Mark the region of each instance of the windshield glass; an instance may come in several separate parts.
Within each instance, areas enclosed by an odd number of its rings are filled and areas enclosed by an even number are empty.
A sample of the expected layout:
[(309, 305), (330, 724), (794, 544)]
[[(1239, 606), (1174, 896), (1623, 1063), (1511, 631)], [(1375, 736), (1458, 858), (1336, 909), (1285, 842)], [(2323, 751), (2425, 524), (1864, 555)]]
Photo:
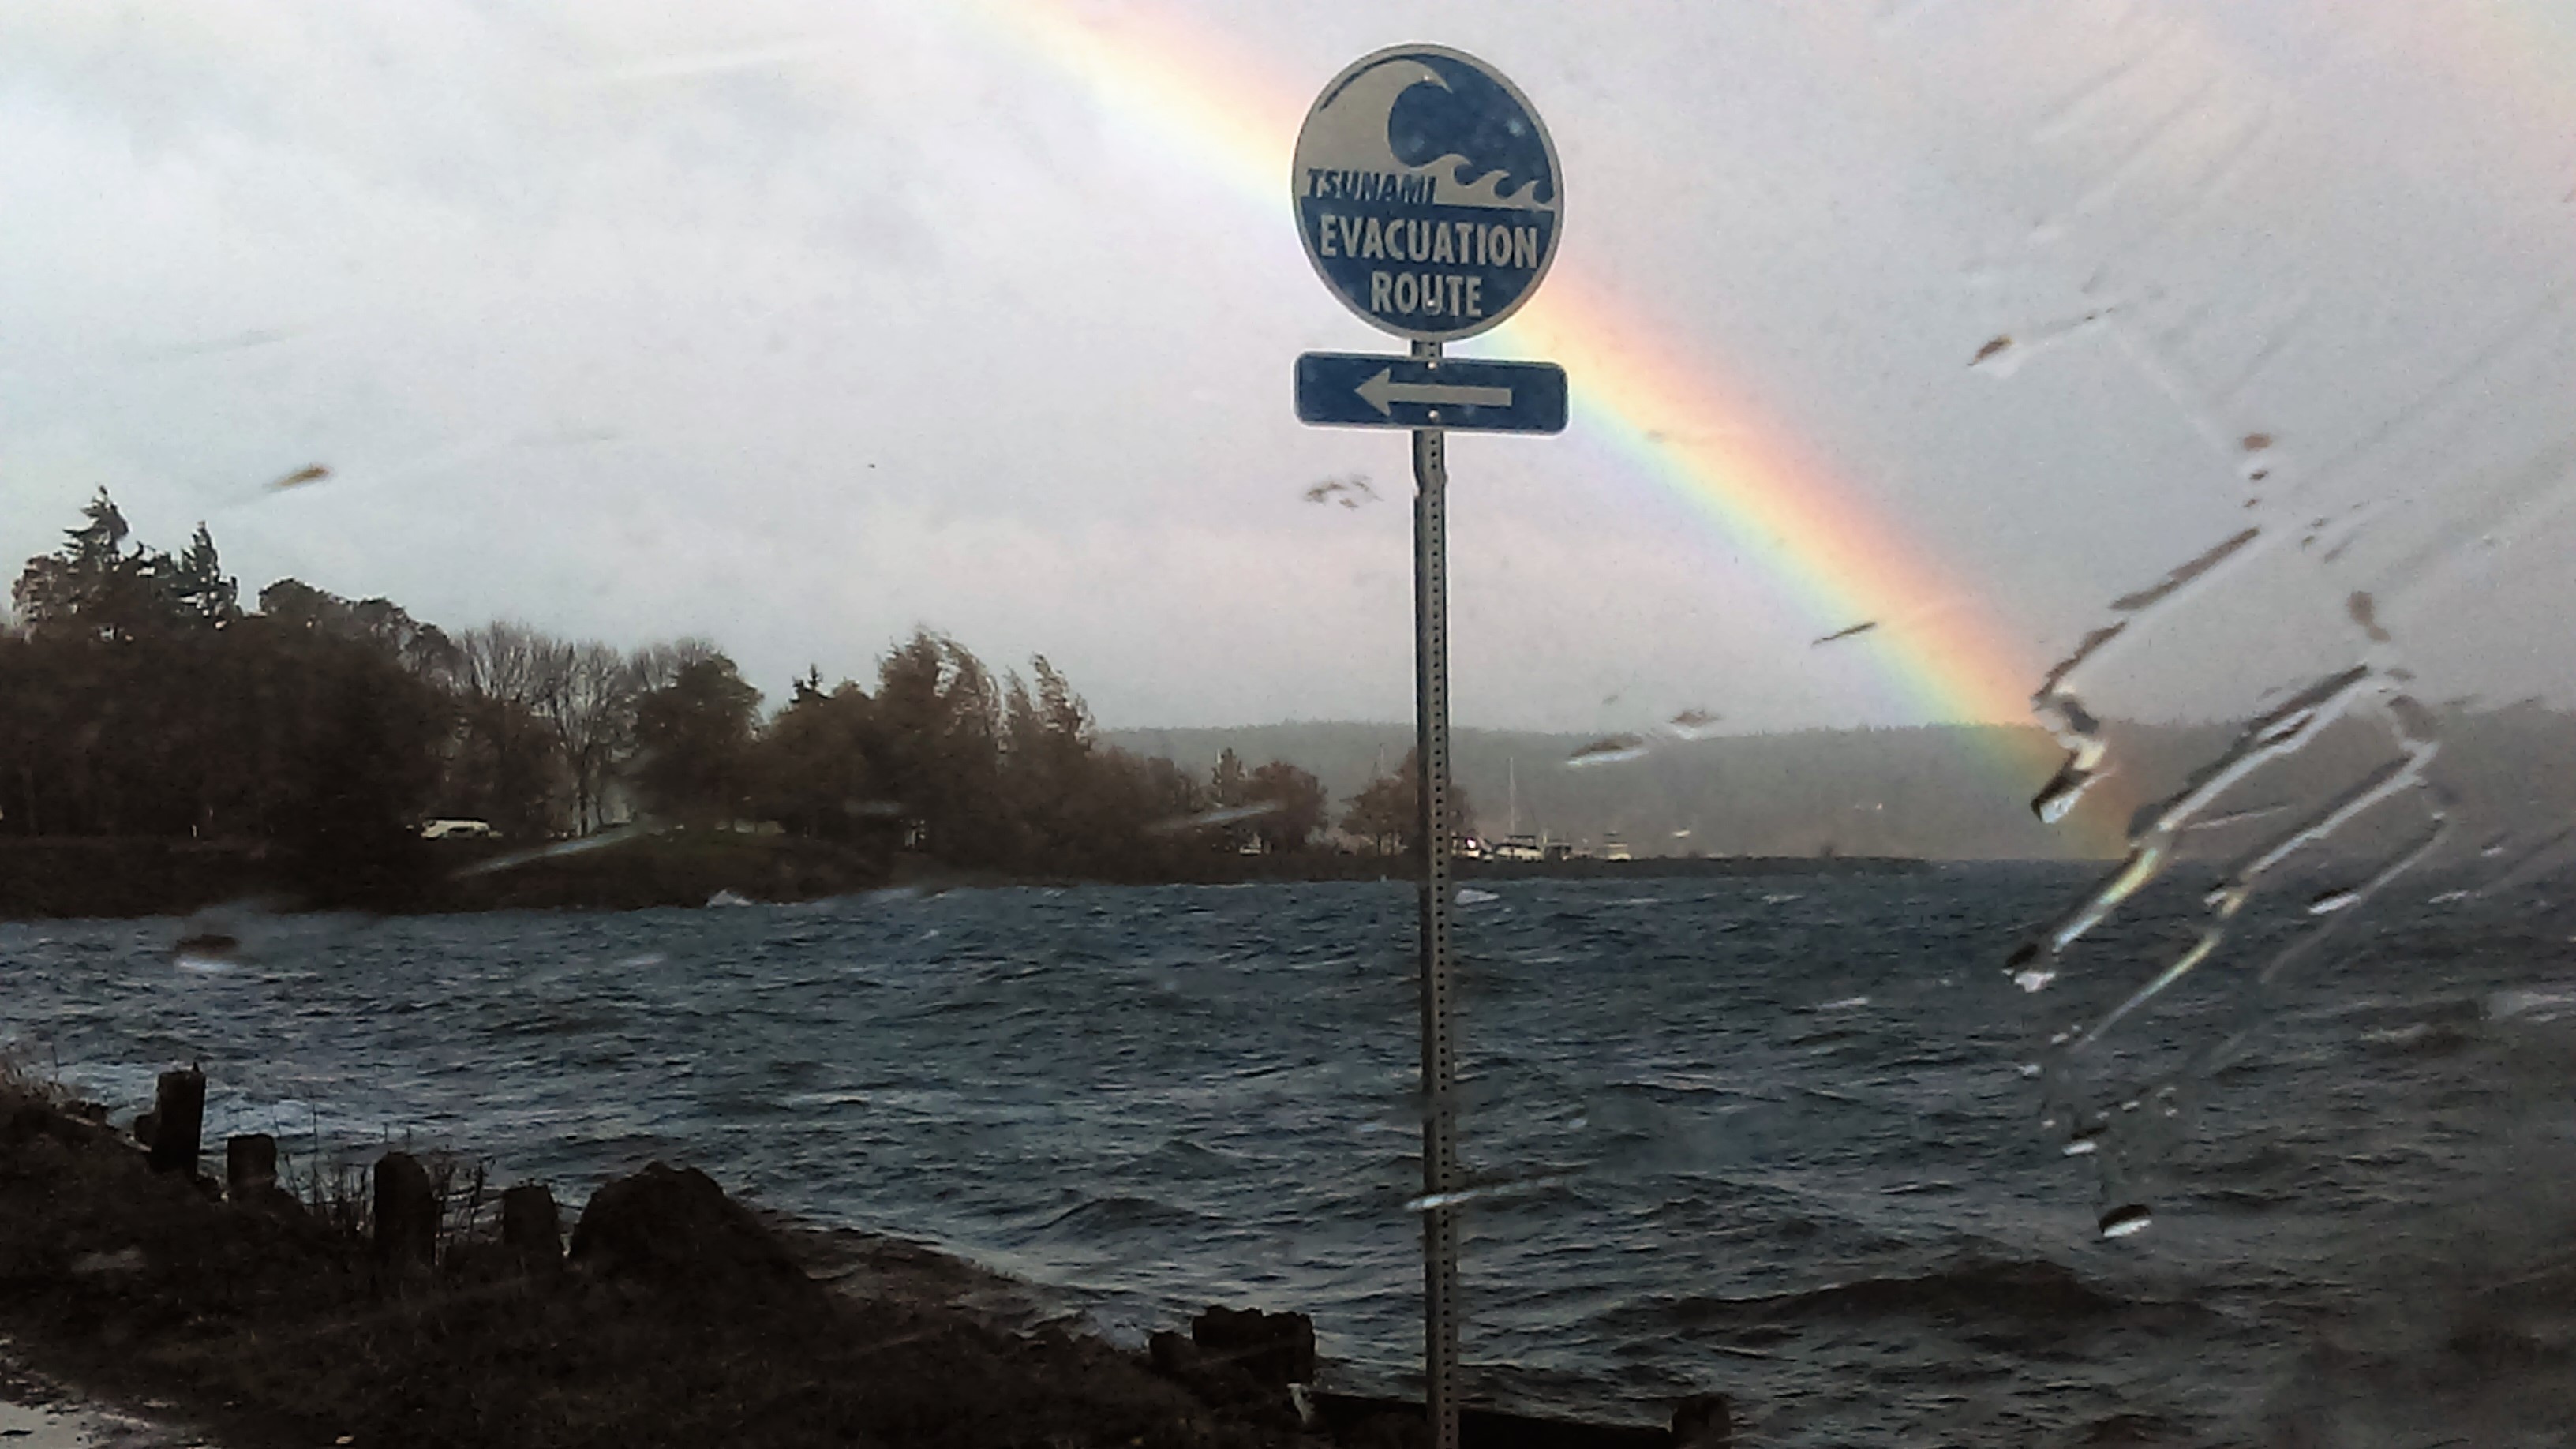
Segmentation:
[[(1313, 1315), (1319, 1394), (1422, 1397), (1425, 1223), (1455, 1227), (1462, 1400), (1522, 1414), (1663, 1427), (1692, 1395), (1725, 1394), (1738, 1439), (1769, 1443), (2539, 1443), (2571, 1422), (2576, 648), (2570, 648), (2576, 21), (2556, 5), (1880, 0), (1846, 7), (1224, 6), (1178, 0), (344, 7), (223, 2), (0, 14), (0, 561), (0, 1046), (124, 1131), (172, 1068), (203, 1066), (206, 1146), (263, 1134), (316, 1193), (409, 1134), (580, 1203), (651, 1160), (686, 1163), (790, 1220), (934, 1245), (1129, 1351), (1215, 1303)], [(1424, 804), (1416, 613), (1422, 467), (1441, 468), (1446, 733)], [(1455, 1087), (1425, 1089), (1418, 884), (1436, 844)]]

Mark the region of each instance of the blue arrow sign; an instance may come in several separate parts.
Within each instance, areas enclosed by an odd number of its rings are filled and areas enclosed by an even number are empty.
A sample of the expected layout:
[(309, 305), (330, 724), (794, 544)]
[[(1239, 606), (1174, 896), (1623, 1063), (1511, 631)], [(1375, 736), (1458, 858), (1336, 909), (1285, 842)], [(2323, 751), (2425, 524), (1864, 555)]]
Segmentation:
[(1427, 358), (1309, 352), (1298, 357), (1295, 374), (1296, 413), (1302, 422), (1319, 425), (1553, 433), (1562, 431), (1567, 422), (1567, 384), (1565, 371), (1554, 364), (1437, 357)]

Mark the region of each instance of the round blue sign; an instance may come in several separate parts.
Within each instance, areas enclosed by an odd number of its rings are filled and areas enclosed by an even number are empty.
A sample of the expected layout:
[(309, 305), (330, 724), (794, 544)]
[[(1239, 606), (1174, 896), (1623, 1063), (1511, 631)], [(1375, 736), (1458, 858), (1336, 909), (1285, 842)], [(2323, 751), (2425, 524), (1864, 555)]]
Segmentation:
[(1409, 44), (1377, 52), (1352, 65), (1326, 88), (1306, 118), (1296, 147), (1293, 191), (1304, 249), (1319, 274), (1348, 307), (1387, 332), (1419, 340), (1446, 341), (1474, 335), (1497, 325), (1527, 300), (1553, 259), (1562, 212), (1557, 153), (1535, 111), (1507, 78), (1477, 59), (1444, 47)]

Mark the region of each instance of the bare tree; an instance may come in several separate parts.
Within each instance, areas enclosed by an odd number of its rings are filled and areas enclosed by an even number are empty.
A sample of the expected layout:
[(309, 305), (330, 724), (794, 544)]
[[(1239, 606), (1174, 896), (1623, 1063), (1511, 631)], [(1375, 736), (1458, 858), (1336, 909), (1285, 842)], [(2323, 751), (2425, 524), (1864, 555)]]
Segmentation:
[(554, 794), (565, 759), (551, 721), (571, 670), (572, 647), (517, 621), (498, 621), (458, 637), (457, 672), (461, 695), (467, 789), (510, 834), (548, 834), (554, 818)]
[(689, 665), (724, 658), (722, 650), (712, 641), (700, 636), (687, 636), (677, 640), (650, 644), (636, 650), (629, 660), (634, 676), (634, 688), (640, 693), (668, 688), (676, 681), (681, 670)]
[(561, 647), (560, 678), (542, 696), (541, 710), (553, 730), (574, 787), (574, 830), (586, 835), (603, 825), (603, 794), (608, 777), (632, 739), (640, 670), (606, 643), (589, 641)]

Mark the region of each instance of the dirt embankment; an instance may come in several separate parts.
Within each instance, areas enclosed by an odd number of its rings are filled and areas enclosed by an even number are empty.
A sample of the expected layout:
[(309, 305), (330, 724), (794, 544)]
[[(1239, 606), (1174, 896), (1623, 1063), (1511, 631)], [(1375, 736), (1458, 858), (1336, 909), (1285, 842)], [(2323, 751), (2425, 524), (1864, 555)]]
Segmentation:
[(1005, 1285), (920, 1249), (839, 1235), (781, 1235), (698, 1173), (657, 1167), (600, 1189), (560, 1255), (550, 1225), (537, 1248), (447, 1226), (426, 1257), (371, 1229), (346, 1200), (298, 1204), (273, 1188), (230, 1203), (210, 1180), (148, 1168), (145, 1154), (91, 1113), (22, 1085), (0, 1084), (0, 1330), (35, 1367), (111, 1398), (172, 1402), (229, 1446), (738, 1446), (1274, 1446), (1300, 1441), (1286, 1389), (1195, 1360), (1183, 1366), (1194, 1387), (1012, 1299)]
[(275, 873), (264, 851), (254, 845), (153, 839), (36, 837), (0, 839), (0, 919), (103, 918), (186, 913), (221, 902), (259, 894), (271, 889)]
[(336, 891), (298, 879), (294, 864), (263, 844), (131, 838), (0, 838), (0, 919), (178, 917), (222, 903), (258, 897), (288, 908), (316, 905), (413, 913), (502, 909), (631, 909), (703, 905), (723, 891), (748, 900), (812, 899), (876, 888), (890, 879), (885, 857), (821, 841), (714, 831), (676, 831), (656, 836), (565, 842), (527, 850), (487, 841), (422, 841), (404, 871), (372, 893)]

